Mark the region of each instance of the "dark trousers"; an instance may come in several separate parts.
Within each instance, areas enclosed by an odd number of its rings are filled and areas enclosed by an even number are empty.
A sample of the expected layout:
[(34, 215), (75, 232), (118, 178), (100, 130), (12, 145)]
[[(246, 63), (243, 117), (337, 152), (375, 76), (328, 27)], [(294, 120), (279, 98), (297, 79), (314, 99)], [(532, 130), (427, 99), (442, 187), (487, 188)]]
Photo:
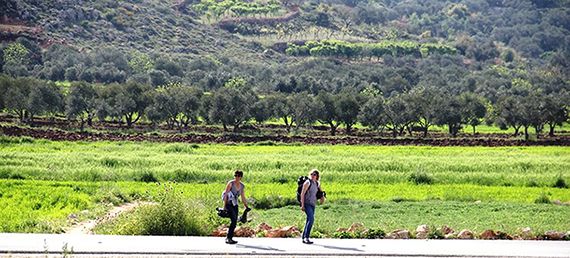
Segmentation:
[(235, 206), (230, 203), (232, 202), (228, 202), (228, 203), (225, 207), (228, 212), (229, 213), (231, 222), (229, 228), (227, 236), (227, 239), (231, 239), (233, 238), (235, 229), (237, 225), (238, 215), (238, 207), (237, 205)]

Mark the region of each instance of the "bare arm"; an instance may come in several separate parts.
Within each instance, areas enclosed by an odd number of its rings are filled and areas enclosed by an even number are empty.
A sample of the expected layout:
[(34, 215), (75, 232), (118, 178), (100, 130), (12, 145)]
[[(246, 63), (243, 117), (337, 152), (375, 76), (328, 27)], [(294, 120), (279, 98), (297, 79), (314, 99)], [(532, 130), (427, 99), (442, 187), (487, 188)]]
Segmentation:
[(306, 181), (303, 185), (303, 186), (300, 198), (301, 206), (301, 208), (304, 212), (304, 207), (305, 195), (310, 185), (310, 182)]
[(228, 201), (228, 197), (227, 193), (231, 191), (231, 186), (232, 182), (229, 182), (226, 187), (225, 191), (224, 192), (224, 197), (223, 201), (224, 203), (224, 208), (223, 206), (224, 210), (226, 206)]
[(249, 208), (248, 207), (248, 205), (245, 195), (245, 189), (246, 188), (242, 189), (241, 194), (241, 199), (245, 209)]

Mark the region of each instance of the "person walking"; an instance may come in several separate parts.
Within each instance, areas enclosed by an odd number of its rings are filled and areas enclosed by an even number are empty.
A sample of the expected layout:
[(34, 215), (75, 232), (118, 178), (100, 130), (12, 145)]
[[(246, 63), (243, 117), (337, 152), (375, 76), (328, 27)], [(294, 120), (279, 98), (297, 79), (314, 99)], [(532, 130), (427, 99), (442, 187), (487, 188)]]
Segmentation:
[[(317, 200), (317, 192), (320, 191), (319, 170), (314, 169), (309, 172), (309, 179), (304, 182), (302, 188), (300, 201), (301, 203), (301, 209), (306, 215), (306, 221), (302, 236), (302, 242), (305, 244), (313, 244), (313, 242), (309, 240), (312, 227), (314, 223), (314, 219), (315, 211)], [(324, 201), (324, 196), (320, 196), (320, 201), (321, 205)]]
[(241, 181), (243, 177), (243, 172), (237, 169), (234, 173), (234, 179), (228, 182), (223, 196), (224, 205), (224, 209), (228, 212), (231, 221), (228, 232), (225, 242), (228, 244), (236, 244), (238, 241), (233, 240), (234, 232), (237, 225), (238, 217), (238, 203), (239, 203), (238, 199), (240, 196), (245, 209), (247, 210), (249, 209), (245, 195), (245, 185)]

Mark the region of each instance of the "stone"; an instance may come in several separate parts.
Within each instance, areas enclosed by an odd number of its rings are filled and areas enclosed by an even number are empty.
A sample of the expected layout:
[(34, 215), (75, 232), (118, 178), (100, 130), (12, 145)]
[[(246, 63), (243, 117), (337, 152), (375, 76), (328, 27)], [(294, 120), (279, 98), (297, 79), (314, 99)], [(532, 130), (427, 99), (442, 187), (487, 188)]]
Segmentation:
[(552, 230), (548, 231), (546, 231), (543, 236), (545, 240), (560, 240), (564, 239), (565, 235), (565, 233)]
[(75, 214), (70, 214), (69, 216), (68, 214), (68, 219), (73, 220), (75, 220), (79, 217)]
[(441, 232), (445, 235), (451, 234), (455, 232), (452, 228), (446, 225), (445, 225), (441, 228)]
[(563, 204), (562, 201), (558, 200), (554, 200), (552, 203), (556, 205), (562, 205)]
[(266, 237), (273, 238), (282, 238), (293, 237), (297, 237), (301, 234), (298, 228), (294, 226), (288, 226), (283, 228), (267, 230)]
[(444, 237), (446, 239), (457, 239), (457, 234), (453, 233), (448, 233), (450, 234), (445, 234)]
[(530, 227), (527, 227), (523, 229), (522, 228), (520, 237), (523, 239), (527, 240), (531, 240), (535, 239), (535, 237)]
[(481, 233), (479, 238), (481, 239), (488, 240), (493, 240), (498, 239), (498, 235), (492, 230), (488, 229)]
[(262, 223), (257, 226), (255, 231), (256, 233), (268, 231), (272, 229), (272, 227), (265, 223)]
[(337, 227), (336, 232), (348, 232), (348, 229), (346, 228), (338, 228)]
[(355, 233), (359, 233), (364, 231), (365, 229), (364, 225), (360, 223), (353, 223), (348, 230), (348, 232)]
[(228, 232), (228, 227), (226, 225), (222, 225), (220, 226), (212, 232), (212, 236), (217, 237), (226, 237)]
[(416, 229), (416, 238), (419, 239), (427, 239), (428, 237), (429, 232), (429, 228), (428, 226), (424, 224), (425, 225), (419, 225)]
[(469, 230), (465, 229), (461, 231), (460, 231), (458, 235), (457, 236), (458, 239), (474, 239), (474, 233)]
[(410, 234), (408, 230), (397, 230), (393, 231), (386, 236), (386, 239), (408, 239), (410, 238)]
[(235, 236), (238, 237), (252, 237), (256, 234), (254, 230), (248, 227), (237, 227), (234, 233)]

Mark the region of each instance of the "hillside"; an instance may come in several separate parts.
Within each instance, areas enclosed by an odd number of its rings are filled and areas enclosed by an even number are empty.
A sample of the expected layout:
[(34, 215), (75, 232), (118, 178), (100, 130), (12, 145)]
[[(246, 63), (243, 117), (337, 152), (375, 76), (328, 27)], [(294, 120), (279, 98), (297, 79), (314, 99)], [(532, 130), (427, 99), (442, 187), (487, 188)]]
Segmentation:
[[(373, 48), (348, 49), (350, 53), (314, 51), (316, 56), (334, 58), (311, 58), (310, 49), (306, 50), (305, 58), (293, 58), (287, 46), (302, 46), (308, 41), (332, 40), (354, 43), (410, 42), (414, 44), (430, 43), (457, 50), (452, 52), (457, 59), (450, 60), (462, 69), (479, 71), (489, 65), (513, 62), (513, 66), (547, 66), (567, 76), (570, 39), (570, 0), (537, 1), (463, 0), (459, 1), (323, 0), (302, 1), (282, 0), (244, 2), (240, 0), (182, 0), (160, 1), (156, 0), (96, 1), (67, 0), (61, 1), (7, 0), (0, 13), (3, 50), (16, 40), (23, 42), (30, 54), (31, 62), (15, 62), (3, 67), (3, 72), (14, 75), (29, 75), (52, 80), (82, 80), (98, 82), (124, 81), (130, 78), (152, 81), (155, 85), (170, 81), (182, 81), (189, 84), (197, 84), (204, 88), (218, 87), (231, 77), (244, 77), (257, 88), (270, 90), (280, 81), (288, 81), (292, 73), (317, 80), (324, 80), (322, 84), (341, 84), (337, 89), (356, 84), (387, 83), (371, 78), (376, 71), (364, 71), (371, 63), (382, 69), (384, 65), (402, 67), (402, 62), (421, 70), (408, 57), (428, 59), (420, 49), (385, 60), (384, 55), (392, 50), (374, 52)], [(88, 70), (91, 65), (101, 66), (106, 63), (116, 63), (105, 68), (114, 76), (98, 76), (96, 69)], [(69, 57), (73, 51), (75, 61), (64, 64), (54, 64), (61, 54)], [(115, 53), (106, 61), (82, 61), (77, 59), (94, 59), (106, 53)], [(47, 47), (60, 45), (73, 50), (54, 50)], [(141, 57), (143, 62), (152, 60), (149, 65), (140, 67)], [(132, 64), (128, 67), (121, 64), (116, 58)], [(411, 84), (417, 84), (420, 80), (407, 80)], [(318, 71), (314, 73), (308, 67), (315, 67)]]

